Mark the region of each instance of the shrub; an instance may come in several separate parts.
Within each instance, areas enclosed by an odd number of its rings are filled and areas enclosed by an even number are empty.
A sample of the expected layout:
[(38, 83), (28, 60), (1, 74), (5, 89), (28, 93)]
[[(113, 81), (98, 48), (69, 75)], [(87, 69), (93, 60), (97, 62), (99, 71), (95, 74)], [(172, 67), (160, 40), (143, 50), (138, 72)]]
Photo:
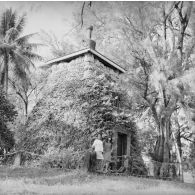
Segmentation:
[(131, 125), (132, 130), (131, 133), (131, 152), (130, 157), (131, 155), (130, 164), (130, 174), (139, 175), (147, 175), (147, 169), (145, 164), (141, 155), (141, 150), (142, 148), (139, 140), (138, 129), (135, 123), (132, 122)]
[(12, 123), (17, 115), (17, 113), (15, 110), (15, 109), (14, 105), (9, 102), (6, 97), (4, 93), (0, 87), (0, 153), (0, 155), (2, 151), (1, 150), (4, 150), (9, 151), (14, 145), (14, 136), (12, 131), (10, 131), (9, 124)]
[(66, 149), (60, 150), (60, 151), (56, 149), (48, 151), (48, 153), (47, 153), (41, 157), (40, 162), (39, 160), (39, 165), (44, 168), (57, 168), (70, 169), (74, 169), (79, 168), (82, 162), (83, 153), (78, 151), (74, 151), (73, 148), (68, 148)]
[(142, 158), (140, 155), (132, 155), (130, 161), (129, 165), (130, 164), (129, 170), (130, 174), (137, 175), (147, 175), (147, 170)]

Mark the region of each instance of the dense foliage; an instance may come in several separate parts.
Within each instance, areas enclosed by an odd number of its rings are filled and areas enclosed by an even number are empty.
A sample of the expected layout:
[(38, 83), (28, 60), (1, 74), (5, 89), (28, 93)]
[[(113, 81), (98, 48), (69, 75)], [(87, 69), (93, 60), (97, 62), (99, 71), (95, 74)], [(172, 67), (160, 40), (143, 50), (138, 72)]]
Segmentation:
[(132, 103), (125, 92), (108, 73), (103, 73), (103, 71), (94, 71), (91, 76), (85, 78), (85, 73), (80, 73), (77, 67), (85, 66), (85, 62), (78, 65), (74, 61), (68, 64), (61, 64), (56, 68), (54, 68), (48, 77), (44, 90), (43, 96), (32, 111), (24, 127), (25, 130), (21, 130), (21, 139), (18, 147), (25, 150), (44, 155), (43, 160), (44, 164), (52, 164), (55, 162), (61, 166), (59, 162), (51, 160), (53, 159), (50, 151), (57, 151), (60, 161), (64, 161), (63, 153), (71, 148), (72, 153), (81, 154), (80, 159), (82, 159), (83, 152), (90, 148), (94, 137), (100, 132), (104, 135), (107, 134), (117, 126), (124, 128), (132, 133), (132, 145), (137, 149), (131, 154), (135, 157), (140, 157), (141, 152), (138, 145), (137, 127), (133, 121), (133, 109), (131, 112)]
[[(88, 150), (95, 135), (100, 132), (105, 135), (118, 125), (131, 132), (131, 155), (134, 161), (131, 166), (139, 167), (139, 170), (132, 167), (131, 172), (144, 174), (145, 170), (142, 159), (139, 154), (143, 151), (151, 156), (153, 160), (160, 161), (163, 166), (158, 168), (158, 174), (169, 176), (167, 164), (172, 161), (182, 162), (182, 158), (194, 160), (194, 127), (195, 117), (194, 86), (195, 82), (194, 55), (195, 43), (194, 2), (176, 2), (119, 2), (96, 2), (87, 7), (83, 5), (82, 14), (83, 33), (79, 27), (75, 39), (81, 44), (77, 48), (81, 47), (86, 34), (86, 28), (93, 23), (95, 31), (92, 36), (97, 42), (98, 50), (125, 67), (127, 72), (122, 79), (123, 87), (119, 86), (108, 72), (95, 70), (87, 72), (87, 67), (79, 61), (68, 64), (60, 64), (52, 69), (48, 77), (40, 75), (37, 79), (35, 72), (29, 75), (29, 68), (34, 65), (32, 60), (41, 58), (33, 52), (37, 44), (28, 43), (33, 34), (21, 37), (25, 22), (25, 16), (19, 17), (11, 8), (2, 13), (0, 28), (0, 58), (2, 62), (0, 66), (0, 80), (7, 95), (8, 87), (8, 81), (12, 87), (10, 91), (14, 91), (13, 98), (16, 94), (19, 98), (15, 102), (19, 110), (25, 109), (25, 114), (28, 119), (25, 125), (20, 125), (27, 118), (18, 118), (19, 124), (11, 128), (17, 131), (17, 148), (44, 155), (40, 161), (43, 166), (62, 166), (62, 161), (68, 168), (73, 158), (77, 165), (83, 150)], [(55, 36), (45, 32), (42, 41), (49, 47), (53, 57), (58, 57), (74, 51), (76, 47)], [(13, 146), (13, 138), (1, 116), (1, 142), (5, 147), (5, 140), (12, 144), (7, 148)], [(30, 114), (29, 103), (38, 101)], [(35, 91), (42, 91), (39, 100), (37, 99), (37, 92), (33, 95)], [(43, 84), (38, 87), (38, 79)], [(89, 75), (83, 77), (83, 71)], [(139, 125), (139, 133), (135, 124)], [(55, 158), (60, 159), (56, 163)], [(183, 120), (181, 114), (185, 115)]]
[[(173, 123), (173, 117), (177, 116), (184, 111), (188, 121), (188, 126), (191, 132), (191, 139), (193, 139), (194, 127), (194, 103), (192, 99), (194, 99), (194, 75), (194, 48), (195, 44), (194, 39), (194, 8), (192, 2), (181, 2), (133, 2), (109, 3), (102, 7), (101, 3), (94, 3), (92, 8), (86, 9), (82, 17), (87, 21), (86, 24), (93, 23), (98, 30), (95, 34), (102, 43), (102, 47), (110, 52), (114, 58), (122, 63), (128, 70), (128, 75), (125, 76), (124, 81), (127, 85), (127, 88), (133, 97), (137, 112), (137, 119), (140, 118), (150, 119), (151, 122), (157, 135), (153, 137), (155, 140), (152, 157), (157, 161), (166, 163), (171, 161), (171, 154), (172, 147), (181, 148), (182, 137), (178, 136), (178, 130)], [(181, 150), (176, 149), (175, 153), (178, 162), (181, 162)], [(108, 17), (108, 13), (112, 13), (112, 17)], [(184, 134), (189, 131), (186, 127)], [(148, 136), (152, 130), (147, 132), (150, 132), (144, 136)], [(175, 133), (177, 136), (176, 140), (174, 137)], [(161, 169), (169, 169), (166, 167)]]
[(17, 115), (17, 113), (13, 104), (12, 104), (6, 99), (5, 94), (2, 90), (1, 88), (0, 90), (0, 151), (4, 150), (5, 149), (6, 151), (11, 149), (14, 145), (14, 137), (13, 132), (10, 131), (8, 127), (8, 123), (13, 122), (13, 121)]
[[(79, 91), (78, 98), (78, 102), (82, 111), (81, 111), (83, 115), (86, 119), (85, 128), (85, 134), (94, 136), (98, 133), (106, 134), (116, 126), (124, 125), (124, 127), (127, 123), (131, 123), (131, 119), (129, 110), (131, 109), (131, 103), (129, 99), (128, 101), (127, 95), (120, 87), (117, 83), (111, 79), (109, 75), (101, 74), (95, 78), (88, 79), (85, 83), (84, 87)], [(131, 126), (128, 126), (129, 130), (131, 130)]]

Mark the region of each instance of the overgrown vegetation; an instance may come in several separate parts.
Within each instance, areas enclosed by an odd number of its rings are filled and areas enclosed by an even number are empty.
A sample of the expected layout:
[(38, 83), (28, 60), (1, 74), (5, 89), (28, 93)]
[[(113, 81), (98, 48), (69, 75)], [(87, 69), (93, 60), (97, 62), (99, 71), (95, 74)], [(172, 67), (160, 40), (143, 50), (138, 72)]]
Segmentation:
[(24, 127), (25, 130), (21, 130), (21, 140), (18, 146), (20, 149), (39, 154), (43, 156), (40, 161), (43, 166), (70, 168), (79, 167), (82, 163), (83, 157), (85, 153), (91, 146), (93, 138), (99, 133), (106, 135), (117, 126), (122, 127), (132, 133), (132, 145), (136, 148), (136, 152), (132, 150), (132, 155), (141, 159), (141, 151), (138, 145), (137, 128), (133, 119), (133, 109), (131, 112), (131, 105), (132, 103), (125, 92), (108, 73), (98, 72), (95, 71), (91, 77), (83, 78), (81, 74), (85, 75), (84, 71), (77, 75), (77, 66), (86, 66), (84, 62), (78, 65), (74, 61), (69, 64), (61, 64), (58, 68), (53, 70), (49, 76), (45, 88), (45, 92), (42, 99), (35, 106)]
[(13, 148), (15, 142), (14, 139), (14, 132), (10, 131), (9, 127), (9, 123), (12, 123), (16, 117), (17, 115), (17, 113), (15, 109), (15, 106), (9, 102), (6, 98), (6, 96), (4, 92), (3, 92), (1, 88), (0, 89), (0, 155), (3, 155), (5, 149), (6, 152)]
[[(84, 29), (93, 23), (95, 31), (92, 37), (97, 41), (98, 51), (106, 51), (106, 55), (127, 69), (127, 73), (116, 82), (111, 75), (104, 70), (100, 71), (93, 69), (87, 76), (82, 74), (87, 68), (85, 63), (78, 65), (80, 58), (76, 63), (60, 64), (50, 69), (49, 76), (37, 75), (30, 69), (35, 66), (34, 61), (42, 58), (33, 51), (40, 45), (29, 42), (29, 38), (33, 38), (34, 34), (22, 36), (26, 21), (26, 15), (19, 17), (17, 13), (11, 9), (5, 10), (1, 16), (0, 31), (0, 83), (4, 91), (1, 96), (2, 107), (0, 122), (0, 146), (7, 151), (15, 145), (16, 150), (25, 150), (39, 155), (23, 155), (23, 161), (40, 160), (39, 165), (46, 167), (52, 167), (75, 168), (80, 166), (84, 151), (90, 148), (94, 136), (99, 132), (106, 134), (118, 125), (131, 132), (131, 152), (132, 160), (131, 172), (137, 174), (145, 174), (146, 170), (140, 154), (143, 150), (162, 166), (156, 166), (156, 175), (170, 177), (171, 172), (168, 164), (175, 161), (181, 163), (183, 159), (194, 162), (194, 127), (195, 117), (194, 86), (195, 80), (194, 57), (195, 39), (194, 6), (193, 2), (179, 2), (105, 2), (101, 3), (97, 2), (84, 3), (82, 8), (82, 23), (79, 19)], [(70, 53), (75, 46), (59, 40), (56, 36), (45, 33), (45, 38), (44, 42), (50, 47), (52, 56), (57, 57)], [(8, 125), (17, 117), (13, 106), (6, 100), (10, 99), (17, 108), (18, 114), (22, 113), (17, 119), (14, 126)], [(75, 39), (81, 43), (86, 38), (79, 27)], [(30, 113), (30, 108), (31, 97), (36, 104)], [(13, 129), (17, 140), (13, 139)], [(179, 170), (182, 172), (182, 165)]]
[[(178, 130), (174, 125), (172, 120), (177, 114), (177, 118), (183, 111), (188, 119), (188, 126), (191, 132), (190, 138), (194, 139), (194, 104), (192, 99), (194, 98), (194, 91), (192, 74), (194, 74), (194, 18), (194, 10), (192, 2), (179, 2), (137, 2), (129, 3), (123, 2), (120, 4), (111, 3), (107, 6), (96, 3), (92, 4), (92, 8), (87, 8), (82, 16), (87, 20), (86, 25), (93, 21), (98, 32), (95, 35), (97, 39), (106, 42), (102, 48), (106, 48), (115, 59), (124, 64), (128, 70), (128, 74), (124, 79), (127, 89), (134, 99), (134, 103), (137, 111), (137, 118), (141, 118), (147, 120), (150, 118), (150, 122), (154, 125), (154, 129), (157, 133), (156, 139), (152, 151), (153, 160), (161, 162), (158, 173), (164, 175), (162, 170), (168, 170), (168, 163), (172, 161), (171, 154), (172, 147), (176, 147), (175, 156), (178, 158), (175, 160), (181, 163), (181, 155), (178, 149), (181, 145), (181, 141), (182, 137), (177, 137), (177, 141), (174, 136)], [(108, 11), (113, 13), (112, 17), (107, 16)], [(102, 6), (104, 11), (98, 11)], [(113, 43), (114, 41), (115, 47), (111, 49)], [(186, 127), (184, 134), (188, 131)], [(147, 126), (147, 123), (142, 124)]]

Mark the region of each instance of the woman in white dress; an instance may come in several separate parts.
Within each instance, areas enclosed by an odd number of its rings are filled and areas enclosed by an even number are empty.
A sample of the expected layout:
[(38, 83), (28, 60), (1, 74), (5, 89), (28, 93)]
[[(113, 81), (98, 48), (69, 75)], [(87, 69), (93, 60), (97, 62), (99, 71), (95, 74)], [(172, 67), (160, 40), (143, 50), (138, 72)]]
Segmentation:
[(102, 171), (102, 163), (104, 159), (103, 154), (103, 143), (101, 139), (102, 139), (101, 137), (101, 133), (100, 135), (99, 133), (92, 146), (92, 147), (95, 151), (96, 153), (97, 165), (97, 169), (101, 171)]
[(105, 172), (107, 172), (111, 161), (111, 157), (112, 149), (111, 139), (107, 137), (106, 138), (104, 144), (104, 156), (105, 168)]

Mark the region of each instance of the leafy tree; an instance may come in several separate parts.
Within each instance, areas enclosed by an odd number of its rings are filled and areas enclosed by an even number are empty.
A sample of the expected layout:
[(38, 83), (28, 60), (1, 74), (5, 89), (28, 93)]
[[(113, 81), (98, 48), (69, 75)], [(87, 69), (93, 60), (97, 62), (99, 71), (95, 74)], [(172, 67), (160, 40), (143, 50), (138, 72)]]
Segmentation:
[(180, 113), (174, 113), (171, 120), (171, 127), (176, 139), (179, 150), (180, 156), (188, 160), (189, 158), (189, 148), (186, 152), (186, 147), (190, 148), (189, 147), (189, 146), (193, 141), (193, 132), (191, 128), (190, 129), (190, 124), (186, 117), (184, 111), (182, 115), (180, 110)]
[(30, 38), (35, 34), (24, 35), (26, 36), (21, 36), (22, 33), (25, 25), (26, 16), (24, 14), (20, 17), (18, 17), (17, 13), (11, 9), (6, 9), (3, 13), (1, 17), (0, 32), (0, 55), (3, 62), (0, 69), (1, 70), (0, 75), (1, 85), (3, 85), (5, 89), (7, 95), (8, 91), (9, 71), (12, 70), (15, 76), (19, 79), (26, 80), (24, 81), (28, 80), (27, 70), (29, 72), (29, 68), (34, 66), (32, 60), (38, 59), (42, 58), (37, 54), (33, 52), (33, 48), (37, 48), (37, 44), (29, 42), (29, 38)]
[[(177, 110), (179, 105), (184, 101), (185, 86), (181, 79), (181, 75), (183, 75), (184, 71), (191, 66), (189, 63), (185, 64), (183, 50), (185, 32), (189, 19), (191, 10), (190, 9), (191, 4), (187, 4), (184, 12), (183, 10), (182, 3), (178, 2), (167, 6), (163, 3), (159, 11), (162, 15), (159, 22), (154, 25), (161, 26), (164, 30), (162, 31), (156, 28), (149, 34), (150, 38), (145, 43), (145, 49), (141, 52), (134, 50), (135, 60), (135, 67), (139, 73), (135, 76), (131, 75), (130, 82), (134, 84), (139, 91), (138, 95), (142, 97), (146, 104), (145, 105), (150, 107), (150, 110), (158, 129), (159, 133), (154, 155), (155, 160), (163, 162), (170, 162), (170, 136), (172, 133), (170, 127), (171, 122), (170, 121), (172, 114)], [(176, 28), (177, 27), (168, 26), (168, 22), (172, 24), (176, 21), (171, 17), (171, 13), (177, 10), (178, 14), (183, 14), (182, 18), (177, 18), (177, 25), (179, 22), (179, 34), (176, 35), (172, 28)], [(164, 174), (168, 168), (166, 165), (163, 165), (158, 173)], [(168, 31), (173, 33), (173, 41), (168, 41), (167, 35)], [(185, 22), (181, 21), (185, 16)], [(181, 7), (178, 10), (177, 6)], [(141, 40), (145, 39), (143, 36)], [(145, 55), (142, 55), (144, 51)]]
[(137, 133), (139, 133), (141, 148), (141, 150), (144, 154), (149, 155), (150, 155), (154, 153), (155, 144), (157, 139), (158, 133), (154, 122), (153, 121), (151, 117), (146, 117), (142, 120), (139, 120), (137, 123), (138, 126), (140, 131)]
[(8, 126), (9, 123), (14, 121), (14, 120), (17, 115), (17, 111), (16, 113), (14, 106), (6, 99), (5, 94), (2, 90), (1, 88), (0, 90), (0, 146), (1, 152), (3, 148), (4, 149), (7, 151), (13, 147), (14, 145), (14, 137), (13, 132), (11, 132)]
[[(171, 124), (171, 116), (180, 108), (188, 107), (187, 99), (193, 98), (193, 88), (189, 88), (190, 82), (185, 80), (193, 70), (193, 61), (194, 35), (192, 32), (193, 27), (189, 23), (193, 5), (192, 2), (159, 2), (125, 3), (118, 4), (118, 12), (116, 12), (118, 16), (105, 19), (105, 24), (101, 28), (106, 29), (113, 20), (118, 25), (117, 30), (114, 25), (111, 31), (116, 33), (115, 37), (120, 37), (120, 40), (117, 44), (116, 51), (116, 55), (120, 60), (120, 55), (130, 62), (122, 61), (129, 70), (128, 72), (129, 76), (124, 78), (125, 82), (128, 81), (130, 88), (129, 92), (135, 101), (135, 110), (144, 114), (147, 109), (147, 115), (152, 117), (158, 131), (158, 136), (154, 154), (155, 160), (163, 162), (170, 162), (170, 138), (172, 133)], [(168, 168), (164, 164), (161, 168), (162, 172)], [(160, 170), (157, 170), (158, 174), (160, 174)]]

